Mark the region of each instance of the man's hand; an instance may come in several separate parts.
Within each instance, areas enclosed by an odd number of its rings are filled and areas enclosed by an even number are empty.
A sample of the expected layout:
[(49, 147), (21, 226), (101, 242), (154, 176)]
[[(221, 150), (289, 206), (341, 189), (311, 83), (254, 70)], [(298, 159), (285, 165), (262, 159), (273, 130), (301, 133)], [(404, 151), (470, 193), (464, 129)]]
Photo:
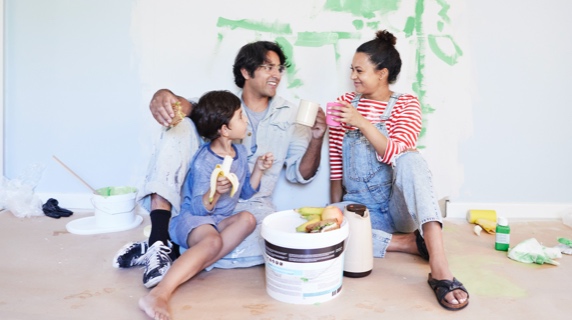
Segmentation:
[(190, 103), (185, 99), (176, 95), (168, 89), (161, 89), (154, 94), (149, 106), (151, 112), (156, 121), (160, 124), (164, 126), (170, 126), (175, 116), (175, 113), (173, 109), (173, 105), (178, 102), (180, 103), (182, 108), (182, 112), (186, 115), (190, 114), (192, 108)]
[(312, 133), (312, 138), (315, 139), (321, 139), (324, 137), (326, 130), (327, 127), (325, 113), (322, 108), (319, 108), (318, 111), (316, 119), (314, 125), (311, 129)]

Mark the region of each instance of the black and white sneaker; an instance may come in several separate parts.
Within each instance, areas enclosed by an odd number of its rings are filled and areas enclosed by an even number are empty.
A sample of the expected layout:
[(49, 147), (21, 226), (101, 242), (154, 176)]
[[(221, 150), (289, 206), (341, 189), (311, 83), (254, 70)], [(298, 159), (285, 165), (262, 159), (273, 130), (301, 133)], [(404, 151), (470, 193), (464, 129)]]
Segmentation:
[(147, 252), (143, 258), (141, 258), (145, 263), (145, 268), (143, 276), (143, 283), (145, 287), (150, 288), (154, 287), (161, 281), (173, 262), (169, 256), (172, 249), (165, 245), (164, 245), (162, 241), (156, 241), (147, 251)]
[(118, 268), (129, 268), (134, 266), (143, 265), (144, 261), (142, 258), (147, 251), (149, 246), (145, 240), (140, 242), (132, 242), (128, 243), (119, 250), (115, 256), (113, 260), (113, 267)]

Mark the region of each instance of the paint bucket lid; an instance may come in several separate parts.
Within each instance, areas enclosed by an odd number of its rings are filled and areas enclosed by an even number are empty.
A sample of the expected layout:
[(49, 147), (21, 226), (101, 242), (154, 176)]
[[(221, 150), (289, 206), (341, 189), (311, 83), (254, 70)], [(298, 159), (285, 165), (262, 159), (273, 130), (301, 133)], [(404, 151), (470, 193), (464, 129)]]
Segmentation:
[(102, 226), (98, 225), (97, 221), (95, 216), (87, 217), (74, 220), (70, 222), (66, 225), (66, 229), (71, 233), (75, 234), (84, 235), (96, 234), (107, 233), (123, 231), (132, 229), (138, 226), (144, 219), (139, 215), (135, 215), (135, 217), (131, 223), (122, 225), (118, 225)]

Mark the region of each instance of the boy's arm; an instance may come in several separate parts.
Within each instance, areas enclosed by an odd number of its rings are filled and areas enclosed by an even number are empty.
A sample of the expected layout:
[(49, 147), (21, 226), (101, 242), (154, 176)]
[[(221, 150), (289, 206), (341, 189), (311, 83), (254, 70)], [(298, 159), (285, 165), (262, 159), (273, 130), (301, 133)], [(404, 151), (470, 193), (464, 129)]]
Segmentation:
[(252, 173), (250, 177), (250, 184), (254, 190), (258, 190), (262, 176), (264, 171), (271, 167), (274, 161), (274, 157), (272, 153), (269, 152), (264, 155), (259, 157), (257, 160)]

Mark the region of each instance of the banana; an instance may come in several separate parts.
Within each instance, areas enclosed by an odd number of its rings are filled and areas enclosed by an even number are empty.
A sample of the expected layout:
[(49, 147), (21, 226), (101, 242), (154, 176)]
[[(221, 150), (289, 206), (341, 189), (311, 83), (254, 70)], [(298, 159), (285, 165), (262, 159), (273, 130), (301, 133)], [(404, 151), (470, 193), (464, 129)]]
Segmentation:
[(476, 224), (482, 227), (483, 230), (490, 234), (494, 234), (496, 230), (496, 222), (486, 219), (485, 219), (480, 218), (475, 220), (475, 224)]
[(293, 210), (304, 216), (311, 215), (321, 215), (323, 210), (324, 210), (324, 207), (312, 207), (306, 206), (307, 207), (302, 207)]
[(321, 220), (321, 215), (317, 215), (317, 214), (315, 215), (311, 214), (313, 215), (301, 215), (301, 217), (309, 221), (309, 220), (313, 220), (316, 219)]
[(233, 160), (231, 156), (225, 156), (222, 164), (217, 164), (215, 168), (211, 174), (210, 184), (210, 188), (209, 201), (212, 202), (214, 198), (214, 195), (216, 191), (216, 186), (218, 177), (221, 176), (227, 177), (231, 183), (232, 186), (230, 194), (232, 198), (238, 189), (240, 182), (239, 184), (238, 178), (235, 174), (230, 172), (230, 170)]

